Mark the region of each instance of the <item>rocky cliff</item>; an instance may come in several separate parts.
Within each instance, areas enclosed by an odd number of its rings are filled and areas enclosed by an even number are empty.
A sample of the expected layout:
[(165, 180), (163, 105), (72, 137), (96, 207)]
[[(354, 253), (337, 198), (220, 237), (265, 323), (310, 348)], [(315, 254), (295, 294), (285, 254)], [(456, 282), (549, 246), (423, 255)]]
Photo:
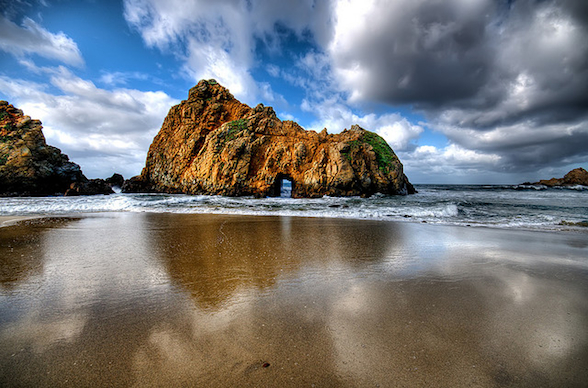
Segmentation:
[(588, 172), (583, 168), (577, 168), (567, 173), (563, 178), (552, 178), (548, 180), (541, 180), (537, 182), (533, 183), (526, 182), (524, 185), (542, 185), (550, 187), (563, 186), (572, 186), (581, 185), (588, 186)]
[(277, 196), (283, 179), (292, 180), (292, 197), (349, 196), (369, 196), (379, 192), (385, 194), (408, 194), (416, 192), (403, 172), (403, 166), (388, 144), (380, 136), (356, 126), (339, 134), (327, 134), (326, 129), (319, 133), (305, 130), (294, 122), (279, 120), (271, 107), (260, 105), (253, 109), (237, 100), (223, 87), (213, 80), (201, 80), (189, 93), (188, 99), (171, 108), (149, 150), (145, 167), (140, 175), (126, 182), (122, 192), (139, 192), (143, 191), (198, 194), (214, 194), (232, 196), (251, 195), (259, 197)]
[(61, 153), (59, 149), (46, 144), (40, 121), (32, 119), (21, 111), (5, 101), (0, 101), (0, 196), (31, 196), (62, 195), (69, 191), (71, 195), (76, 192), (85, 194), (112, 193), (111, 187), (101, 185), (101, 180), (88, 180), (81, 171), (80, 166), (70, 161), (67, 155)]

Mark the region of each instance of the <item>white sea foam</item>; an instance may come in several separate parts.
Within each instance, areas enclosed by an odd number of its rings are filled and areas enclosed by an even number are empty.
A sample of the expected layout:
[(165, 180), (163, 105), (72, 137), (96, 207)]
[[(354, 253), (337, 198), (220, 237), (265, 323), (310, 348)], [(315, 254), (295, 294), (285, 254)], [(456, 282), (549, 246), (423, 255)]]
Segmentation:
[(267, 215), (391, 220), (459, 225), (488, 226), (512, 228), (549, 229), (563, 229), (562, 222), (575, 223), (588, 220), (588, 190), (513, 190), (513, 186), (431, 186), (417, 187), (419, 194), (407, 196), (391, 196), (375, 195), (370, 198), (353, 197), (349, 198), (326, 197), (313, 199), (233, 197), (156, 194), (115, 194), (108, 196), (55, 197), (33, 198), (0, 198), (0, 215), (57, 215), (98, 212), (148, 212), (203, 213), (250, 215)]

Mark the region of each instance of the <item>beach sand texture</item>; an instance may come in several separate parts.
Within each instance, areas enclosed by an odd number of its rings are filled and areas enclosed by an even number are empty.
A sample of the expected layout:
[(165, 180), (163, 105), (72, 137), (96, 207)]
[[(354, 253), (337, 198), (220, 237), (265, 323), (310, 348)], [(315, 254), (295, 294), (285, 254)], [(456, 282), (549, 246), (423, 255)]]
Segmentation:
[(344, 219), (138, 213), (106, 213), (45, 220), (35, 219), (0, 228), (0, 387), (183, 387), (187, 386), (220, 387), (365, 387), (588, 387), (588, 239), (585, 233), (549, 233)]

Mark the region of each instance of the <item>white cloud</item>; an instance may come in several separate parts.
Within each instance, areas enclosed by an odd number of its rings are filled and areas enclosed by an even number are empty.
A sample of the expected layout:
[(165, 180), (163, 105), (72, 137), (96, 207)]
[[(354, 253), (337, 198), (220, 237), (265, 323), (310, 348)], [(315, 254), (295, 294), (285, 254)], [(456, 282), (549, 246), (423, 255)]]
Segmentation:
[[(147, 74), (138, 72), (117, 72), (104, 72), (100, 78), (101, 82), (107, 85), (112, 86), (126, 85), (130, 79), (142, 80), (152, 80), (152, 77)], [(156, 80), (156, 82), (161, 84), (163, 82), (160, 80)]]
[(280, 46), (280, 39), (276, 31), (277, 23), (292, 30), (299, 36), (310, 30), (317, 41), (326, 43), (330, 34), (329, 22), (330, 2), (326, 0), (285, 1), (281, 2), (266, 0), (241, 1), (229, 0), (218, 1), (204, 0), (189, 1), (175, 0), (124, 0), (124, 15), (128, 23), (140, 33), (145, 43), (150, 47), (155, 47), (165, 52), (171, 52), (184, 63), (183, 70), (194, 82), (200, 79), (215, 78), (226, 87), (238, 98), (249, 104), (256, 104), (259, 99), (268, 95), (266, 87), (260, 87), (255, 81), (250, 71), (256, 65), (255, 51), (257, 39), (263, 41), (269, 46)]
[(225, 51), (217, 47), (212, 47), (208, 45), (203, 45), (191, 40), (189, 44), (189, 55), (184, 66), (184, 71), (195, 81), (202, 79), (215, 79), (224, 86), (226, 87), (238, 98), (249, 104), (254, 104), (259, 91), (257, 86), (246, 65), (237, 61)]
[(389, 114), (378, 117), (375, 121), (374, 125), (378, 133), (390, 144), (392, 148), (399, 151), (406, 150), (410, 144), (420, 136), (424, 130), (421, 126), (415, 125), (411, 123), (406, 119), (397, 114)]
[(82, 66), (84, 61), (76, 43), (70, 38), (62, 32), (54, 34), (48, 31), (28, 17), (23, 19), (22, 26), (17, 25), (0, 14), (0, 50), (10, 53), (19, 57), (23, 57), (28, 54), (35, 54), (50, 59), (57, 60), (69, 65), (78, 66)]
[(280, 112), (278, 115), (281, 120), (284, 121), (290, 121), (299, 122), (299, 121), (296, 117), (289, 113), (285, 112)]
[(362, 115), (355, 114), (350, 108), (338, 101), (337, 96), (327, 100), (318, 103), (313, 103), (307, 100), (303, 101), (302, 108), (307, 111), (316, 113), (319, 117), (319, 121), (313, 122), (309, 129), (319, 131), (325, 128), (331, 133), (337, 133), (356, 124), (365, 129), (377, 133), (385, 139), (395, 151), (403, 151), (411, 148), (412, 142), (419, 138), (424, 130), (421, 126), (412, 124), (408, 120), (397, 113), (392, 113), (381, 115), (372, 114)]
[(273, 64), (269, 64), (266, 66), (266, 70), (272, 77), (277, 78), (278, 78), (280, 74), (280, 70), (279, 67)]
[(518, 171), (527, 172), (533, 172), (546, 167), (556, 167), (573, 164), (578, 165), (584, 164), (588, 157), (588, 150), (586, 146), (588, 142), (588, 119), (569, 122), (543, 123), (530, 119), (499, 126), (483, 131), (477, 129), (446, 124), (437, 128), (453, 142), (465, 148), (485, 153), (501, 155), (501, 162), (495, 166), (495, 170), (514, 172)]
[(49, 75), (50, 83), (62, 92), (58, 95), (47, 92), (49, 86), (16, 79), (0, 76), (0, 89), (12, 98), (12, 103), (33, 118), (42, 120), (47, 143), (61, 148), (74, 162), (79, 164), (86, 175), (90, 177), (105, 177), (104, 174), (121, 173), (127, 177), (138, 174), (143, 166), (148, 148), (171, 106), (179, 102), (163, 92), (145, 92), (137, 90), (120, 88), (111, 90), (100, 89), (90, 81), (79, 78), (65, 68), (41, 69)]
[(412, 152), (401, 152), (401, 159), (407, 171), (418, 171), (420, 180), (424, 177), (425, 181), (433, 181), (458, 180), (465, 176), (470, 175), (478, 178), (478, 182), (483, 182), (485, 172), (495, 170), (497, 165), (501, 164), (501, 156), (496, 154), (479, 152), (463, 148), (456, 144), (451, 144), (442, 148), (428, 145), (418, 147)]
[(205, 0), (187, 2), (176, 0), (127, 0), (124, 4), (124, 14), (128, 23), (138, 30), (147, 45), (165, 51), (169, 50), (184, 62), (183, 70), (194, 81), (213, 78), (231, 90), (233, 94), (249, 103), (253, 103), (258, 92), (257, 86), (249, 71), (253, 61), (253, 51), (254, 47), (251, 22), (244, 16), (246, 10), (236, 1), (220, 1), (212, 3)]

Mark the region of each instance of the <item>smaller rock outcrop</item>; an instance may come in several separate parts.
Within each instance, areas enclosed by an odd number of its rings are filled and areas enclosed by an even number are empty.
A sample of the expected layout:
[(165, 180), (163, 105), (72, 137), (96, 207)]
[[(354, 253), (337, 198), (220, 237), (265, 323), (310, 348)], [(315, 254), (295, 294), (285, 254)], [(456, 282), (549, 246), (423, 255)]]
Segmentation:
[(541, 180), (537, 182), (533, 183), (526, 182), (522, 185), (541, 185), (550, 187), (571, 186), (575, 186), (579, 185), (588, 186), (588, 172), (583, 168), (577, 168), (567, 173), (563, 178), (552, 178), (548, 180)]
[(109, 194), (113, 192), (110, 186), (102, 180), (88, 180), (83, 174), (79, 165), (70, 161), (67, 155), (63, 154), (60, 149), (47, 144), (43, 134), (41, 122), (24, 115), (22, 111), (5, 101), (0, 101), (0, 196), (34, 196), (63, 195), (67, 192), (72, 195)]
[(103, 179), (91, 179), (84, 182), (75, 182), (71, 184), (69, 189), (65, 192), (64, 196), (94, 195), (99, 194), (113, 194), (114, 192), (111, 186)]
[(141, 175), (135, 176), (129, 179), (125, 180), (121, 187), (122, 193), (141, 193), (154, 191), (151, 186), (151, 184), (144, 179)]
[(71, 184), (69, 189), (65, 192), (65, 196), (91, 195), (102, 194), (111, 194), (115, 193), (114, 188), (120, 189), (124, 183), (124, 179), (122, 175), (116, 173), (106, 179), (92, 179), (82, 182), (75, 182)]
[(106, 179), (105, 178), (105, 183), (109, 185), (112, 188), (120, 188), (123, 186), (124, 182), (124, 178), (121, 174), (115, 173), (110, 177)]
[(67, 155), (61, 153), (58, 148), (47, 145), (42, 130), (41, 122), (24, 115), (22, 111), (5, 101), (0, 101), (0, 195), (5, 196), (25, 195), (38, 196), (62, 194), (75, 182), (87, 181), (78, 165), (70, 161)]

